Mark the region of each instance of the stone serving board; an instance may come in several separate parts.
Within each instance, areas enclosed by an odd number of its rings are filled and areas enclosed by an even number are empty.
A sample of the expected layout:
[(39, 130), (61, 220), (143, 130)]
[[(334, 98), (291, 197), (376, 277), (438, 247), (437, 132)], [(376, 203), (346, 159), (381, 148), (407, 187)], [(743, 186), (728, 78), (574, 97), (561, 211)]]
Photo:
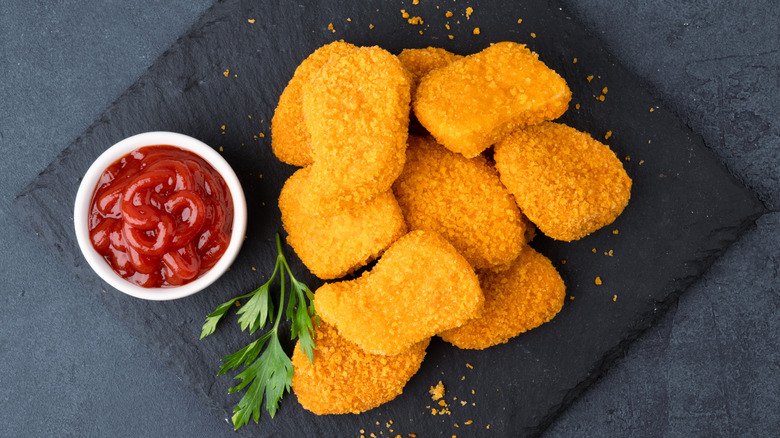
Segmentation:
[[(234, 373), (216, 376), (221, 358), (255, 339), (239, 331), (231, 314), (211, 337), (198, 341), (203, 320), (219, 303), (252, 290), (266, 280), (275, 260), (274, 233), (283, 232), (276, 200), (284, 181), (296, 170), (277, 161), (270, 150), (270, 123), (278, 98), (298, 64), (319, 46), (340, 39), (359, 45), (378, 45), (396, 54), (404, 48), (437, 46), (465, 56), (505, 39), (526, 44), (566, 79), (573, 92), (571, 107), (561, 120), (611, 145), (634, 181), (631, 204), (614, 224), (574, 243), (561, 243), (538, 236), (532, 245), (552, 259), (568, 286), (565, 308), (554, 320), (505, 344), (482, 351), (459, 350), (434, 338), (421, 369), (396, 400), (361, 415), (316, 416), (300, 408), (293, 394), (286, 396), (274, 420), (265, 413), (259, 426), (251, 423), (237, 432), (242, 436), (354, 436), (375, 434), (379, 436), (513, 436), (538, 434), (683, 292), (765, 209), (753, 194), (737, 183), (700, 140), (654, 98), (639, 80), (619, 65), (595, 37), (569, 17), (556, 1), (512, 2), (382, 2), (308, 2), (227, 0), (216, 4), (15, 199), (15, 212), (42, 238), (55, 247), (84, 283), (83, 293), (92, 294), (156, 353), (218, 416), (228, 419), (241, 394), (228, 395)], [(249, 225), (244, 247), (230, 271), (209, 289), (194, 296), (171, 302), (145, 302), (112, 290), (93, 273), (79, 252), (73, 232), (72, 208), (79, 181), (93, 160), (109, 146), (128, 136), (157, 129), (188, 133), (221, 151), (241, 179), (249, 206)], [(428, 388), (442, 380), (451, 414), (433, 415)], [(286, 247), (297, 276), (315, 290), (320, 284)], [(400, 10), (423, 18), (423, 25), (411, 25)], [(464, 14), (467, 6), (474, 8), (470, 18)], [(604, 284), (593, 284), (598, 275)]]

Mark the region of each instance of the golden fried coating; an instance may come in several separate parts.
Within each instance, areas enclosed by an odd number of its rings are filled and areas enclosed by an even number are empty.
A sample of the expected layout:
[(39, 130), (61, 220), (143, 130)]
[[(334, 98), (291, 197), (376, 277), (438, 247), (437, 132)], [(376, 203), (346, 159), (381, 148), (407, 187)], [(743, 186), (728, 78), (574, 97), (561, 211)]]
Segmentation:
[(370, 353), (392, 355), (402, 353), (415, 344), (439, 332), (459, 326), (477, 315), (482, 305), (483, 298), (476, 275), (465, 259), (443, 238), (432, 232), (418, 230), (411, 232), (394, 243), (385, 253), (371, 271), (354, 280), (327, 284), (319, 288), (315, 293), (314, 306), (322, 320), (336, 326), (340, 334)]
[(353, 343), (340, 336), (335, 328), (323, 322), (315, 328), (313, 336), (316, 345), (312, 364), (297, 344), (292, 359), (294, 370), (292, 387), (301, 405), (306, 409), (318, 415), (331, 414), (358, 413), (371, 409), (389, 401), (400, 395), (407, 381), (417, 372), (425, 355), (425, 351), (429, 343), (429, 338), (414, 345), (407, 351), (394, 356), (377, 355), (366, 352)]
[(420, 122), (442, 145), (469, 158), (474, 157), (518, 127), (535, 124), (557, 118), (566, 111), (571, 94), (564, 79), (538, 59), (538, 55), (530, 51), (523, 45), (510, 42), (502, 42), (431, 72), (423, 78), (418, 86), (413, 104), (414, 112)]
[(341, 57), (357, 49), (357, 47), (347, 43), (337, 41), (321, 47), (315, 51), (299, 65), (280, 98), (272, 120), (272, 150), (279, 160), (285, 163), (301, 167), (311, 165), (313, 161), (311, 154), (311, 137), (305, 126), (302, 111), (302, 86), (318, 73), (322, 66), (334, 58)]
[(402, 64), (412, 76), (412, 97), (414, 94), (414, 90), (422, 77), (426, 75), (432, 70), (443, 67), (464, 57), (457, 55), (440, 48), (429, 47), (424, 49), (405, 49), (397, 56)]
[(595, 140), (588, 134), (562, 124), (549, 122), (515, 131), (496, 145), (494, 157), (502, 182), (515, 197), (518, 205), (527, 217), (546, 235), (557, 240), (570, 241), (579, 239), (614, 221), (628, 204), (632, 182), (626, 173), (620, 161), (607, 146)]
[(457, 328), (439, 334), (442, 339), (460, 348), (471, 349), (482, 349), (505, 342), (511, 338), (551, 320), (562, 308), (565, 296), (565, 286), (560, 276), (549, 260), (529, 246), (525, 246), (508, 270), (500, 272), (486, 270), (479, 273), (480, 282), (485, 298), (482, 315)]
[(313, 159), (311, 179), (319, 198), (329, 201), (364, 202), (389, 189), (403, 168), (409, 119), (410, 81), (408, 74), (396, 57), (379, 47), (362, 47), (324, 65), (313, 79), (303, 87), (303, 110), (306, 126), (311, 135)]
[(323, 280), (339, 278), (373, 260), (392, 243), (406, 233), (407, 229), (401, 210), (392, 192), (388, 190), (363, 204), (354, 204), (339, 210), (335, 210), (326, 215), (313, 213), (307, 197), (309, 168), (299, 170), (288, 179), (281, 192), (279, 202), (283, 225), (288, 234), (287, 241), (310, 271)]
[(525, 242), (525, 223), (513, 198), (501, 183), (497, 172), (483, 156), (468, 159), (439, 145), (430, 137), (410, 136), (407, 151), (407, 158), (404, 170), (392, 187), (410, 230), (418, 229), (436, 232), (449, 241), (475, 269), (491, 268), (510, 262), (516, 258)]

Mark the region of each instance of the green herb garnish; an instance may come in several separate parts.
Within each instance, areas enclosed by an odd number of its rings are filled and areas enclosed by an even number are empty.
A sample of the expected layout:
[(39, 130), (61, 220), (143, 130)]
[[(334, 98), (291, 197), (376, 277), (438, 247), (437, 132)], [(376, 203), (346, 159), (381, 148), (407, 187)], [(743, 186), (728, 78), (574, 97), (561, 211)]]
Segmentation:
[(263, 396), (265, 395), (267, 409), (272, 418), (278, 410), (279, 402), (285, 391), (290, 392), (293, 374), (293, 367), (291, 359), (283, 349), (279, 340), (279, 329), (285, 298), (285, 273), (289, 276), (291, 291), (285, 313), (287, 320), (292, 320), (291, 339), (299, 339), (302, 351), (312, 363), (315, 345), (312, 337), (313, 325), (312, 317), (317, 318), (314, 308), (309, 304), (313, 297), (311, 290), (303, 283), (295, 279), (282, 252), (279, 233), (276, 233), (276, 241), (278, 253), (274, 270), (269, 280), (253, 292), (235, 298), (218, 306), (215, 311), (208, 315), (202, 329), (200, 340), (213, 333), (219, 321), (238, 300), (249, 299), (237, 312), (240, 316), (238, 320), (242, 331), (249, 330), (250, 334), (264, 327), (275, 311), (270, 289), (271, 284), (278, 273), (280, 277), (280, 291), (279, 302), (273, 327), (259, 338), (237, 352), (222, 358), (223, 363), (218, 374), (220, 375), (243, 364), (245, 369), (234, 378), (242, 380), (239, 384), (229, 389), (229, 393), (235, 393), (250, 385), (245, 394), (234, 409), (232, 420), (235, 430), (249, 422), (251, 417), (258, 424), (261, 413)]

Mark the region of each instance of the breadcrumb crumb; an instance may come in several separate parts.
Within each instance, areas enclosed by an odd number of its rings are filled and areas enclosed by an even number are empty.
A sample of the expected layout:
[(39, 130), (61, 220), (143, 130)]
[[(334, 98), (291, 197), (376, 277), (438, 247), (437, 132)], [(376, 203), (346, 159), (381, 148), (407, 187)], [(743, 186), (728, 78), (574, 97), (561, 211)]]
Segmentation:
[(611, 130), (606, 132), (604, 137), (605, 139), (609, 139), (612, 135), (612, 131)]
[(475, 35), (479, 35), (480, 33), (480, 29), (479, 27), (475, 27), (473, 31), (474, 36)]
[(602, 285), (602, 281), (600, 277), (598, 275), (593, 282), (597, 285)]
[(531, 38), (536, 38), (536, 33), (532, 33), (534, 32), (530, 33)]
[(449, 18), (453, 16), (454, 15), (451, 11), (447, 11), (445, 14), (445, 17)]
[(432, 400), (436, 401), (441, 399), (444, 397), (445, 393), (445, 389), (442, 381), (439, 381), (437, 385), (433, 386), (430, 387), (429, 393), (431, 394)]
[(473, 12), (473, 8), (471, 7), (467, 7), (465, 11), (465, 15), (467, 19), (469, 19)]
[(256, 20), (254, 19), (248, 19), (247, 21), (249, 22), (247, 23), (254, 24)]

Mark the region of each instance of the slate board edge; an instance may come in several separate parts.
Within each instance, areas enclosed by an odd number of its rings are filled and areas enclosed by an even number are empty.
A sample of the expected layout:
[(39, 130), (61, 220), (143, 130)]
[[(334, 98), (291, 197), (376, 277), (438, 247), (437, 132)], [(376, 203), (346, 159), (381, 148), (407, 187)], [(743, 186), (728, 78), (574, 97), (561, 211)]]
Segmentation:
[[(601, 377), (614, 360), (627, 350), (629, 345), (664, 314), (690, 285), (708, 271), (712, 264), (726, 252), (748, 228), (753, 226), (760, 217), (768, 211), (763, 202), (750, 190), (746, 188), (761, 207), (762, 211), (747, 218), (736, 228), (735, 238), (720, 249), (703, 259), (701, 273), (696, 276), (691, 276), (677, 282), (678, 286), (664, 301), (657, 303), (657, 311), (649, 312), (638, 320), (630, 335), (622, 340), (593, 365), (592, 372), (583, 380), (565, 394), (561, 403), (550, 408), (549, 412), (538, 422), (537, 426), (526, 430), (529, 435), (537, 436), (544, 432), (563, 411), (593, 383)], [(52, 166), (70, 153), (70, 147), (92, 132), (95, 126), (108, 122), (108, 114), (113, 106), (119, 101), (143, 88), (142, 78), (162, 59), (168, 56), (173, 49), (197, 30), (220, 19), (209, 17), (222, 1), (218, 0), (210, 7), (123, 92), (118, 96), (84, 132), (78, 136), (41, 172), (13, 200), (13, 212), (19, 218), (26, 217), (25, 210), (40, 202), (35, 195), (35, 191), (42, 186), (36, 184), (39, 178), (46, 175)], [(611, 62), (630, 73), (650, 95), (656, 96), (655, 88), (649, 85), (646, 80), (624, 67), (602, 43), (602, 49)], [(50, 230), (42, 222), (29, 221), (24, 224), (44, 240)], [(225, 412), (213, 405), (205, 394), (194, 391), (216, 415), (222, 416)], [(675, 111), (671, 111), (682, 125), (689, 129), (710, 152), (717, 156)], [(742, 179), (735, 175), (722, 160), (718, 159), (719, 163), (734, 180), (744, 187)], [(571, 18), (584, 30), (598, 40), (597, 35), (576, 19)], [(61, 257), (68, 256), (60, 245), (53, 242)], [(167, 360), (156, 351), (152, 350), (155, 356), (167, 365)], [(138, 336), (140, 335), (123, 321), (123, 324)], [(665, 106), (659, 98), (659, 106)]]

